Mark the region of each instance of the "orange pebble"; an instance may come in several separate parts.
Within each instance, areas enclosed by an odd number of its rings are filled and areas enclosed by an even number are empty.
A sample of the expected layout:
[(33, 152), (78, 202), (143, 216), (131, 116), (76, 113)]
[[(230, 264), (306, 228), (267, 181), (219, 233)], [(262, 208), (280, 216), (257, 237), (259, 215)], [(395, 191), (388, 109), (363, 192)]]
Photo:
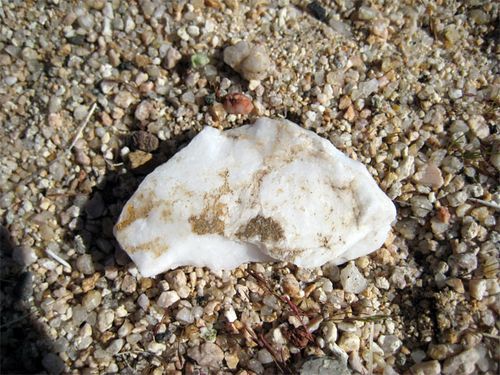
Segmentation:
[(440, 207), (438, 211), (437, 216), (440, 221), (444, 223), (448, 223), (451, 217), (451, 215), (447, 207)]
[(228, 114), (248, 114), (252, 111), (254, 107), (250, 98), (245, 95), (241, 93), (233, 93), (226, 95), (224, 102), (224, 108)]

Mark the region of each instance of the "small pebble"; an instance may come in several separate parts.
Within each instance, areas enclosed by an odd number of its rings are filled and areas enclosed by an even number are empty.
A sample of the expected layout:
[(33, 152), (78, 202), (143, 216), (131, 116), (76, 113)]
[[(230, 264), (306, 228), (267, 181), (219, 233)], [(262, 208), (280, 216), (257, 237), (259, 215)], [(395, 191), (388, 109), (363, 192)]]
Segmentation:
[(475, 372), (475, 365), (479, 358), (479, 351), (474, 348), (466, 350), (455, 356), (447, 359), (444, 363), (442, 369), (442, 374), (446, 375), (457, 374), (471, 374)]
[(381, 335), (378, 340), (378, 342), (386, 355), (393, 354), (400, 348), (402, 344), (401, 340), (397, 337), (393, 335)]
[(162, 307), (163, 308), (168, 308), (180, 299), (180, 298), (176, 291), (169, 291), (165, 292), (162, 292), (157, 301), (158, 306)]
[(76, 268), (85, 275), (90, 275), (94, 273), (95, 271), (92, 258), (91, 255), (87, 254), (83, 254), (77, 258), (76, 264)]
[(128, 274), (124, 276), (121, 287), (121, 290), (126, 293), (130, 294), (134, 292), (136, 292), (135, 291), (137, 287), (136, 279), (131, 275), (128, 275)]
[(344, 291), (356, 294), (360, 293), (365, 290), (368, 285), (367, 281), (354, 264), (351, 262), (341, 271), (340, 276), (340, 280)]
[(224, 108), (228, 114), (241, 114), (246, 115), (253, 111), (254, 107), (250, 98), (243, 94), (239, 93), (227, 94), (224, 100)]
[(328, 321), (323, 327), (323, 337), (327, 343), (331, 345), (335, 344), (338, 336), (337, 332), (337, 328), (334, 322)]
[(338, 344), (340, 348), (342, 348), (345, 352), (350, 353), (354, 351), (358, 351), (360, 347), (360, 340), (359, 336), (355, 333), (351, 332), (344, 332), (341, 336)]
[(300, 370), (300, 375), (330, 375), (334, 374), (339, 375), (351, 375), (352, 373), (347, 366), (347, 363), (338, 358), (334, 357), (324, 357), (322, 358), (315, 358), (306, 360), (302, 366)]
[(114, 320), (115, 314), (112, 310), (108, 309), (104, 309), (99, 312), (97, 316), (97, 327), (99, 331), (103, 333), (111, 328)]
[(441, 366), (438, 360), (433, 360), (431, 361), (423, 362), (416, 364), (411, 367), (411, 374), (416, 375), (439, 375), (441, 372)]
[(299, 298), (303, 296), (303, 291), (298, 281), (293, 274), (287, 274), (283, 279), (281, 284), (284, 292), (292, 298)]
[(140, 307), (144, 310), (147, 310), (149, 306), (149, 299), (146, 294), (141, 294), (138, 299), (137, 302)]
[(161, 355), (166, 349), (166, 345), (162, 343), (154, 342), (155, 341), (148, 343), (147, 348), (148, 351), (157, 355)]
[(88, 292), (87, 292), (83, 298), (82, 301), (82, 305), (87, 311), (91, 311), (95, 309), (96, 307), (100, 305), (102, 298), (102, 296), (100, 292), (96, 290), (92, 290)]
[(440, 169), (433, 164), (429, 163), (419, 172), (415, 174), (414, 178), (416, 182), (425, 186), (430, 186), (437, 189), (443, 185), (444, 181)]
[(157, 137), (150, 133), (140, 130), (142, 131), (137, 131), (132, 134), (131, 141), (131, 145), (133, 148), (141, 150), (145, 152), (152, 152), (156, 150), (159, 146), (159, 141)]
[(194, 360), (201, 366), (206, 366), (215, 369), (219, 369), (222, 362), (224, 358), (224, 353), (220, 347), (214, 343), (206, 342), (199, 346), (188, 349), (187, 355)]
[(130, 92), (126, 91), (120, 91), (115, 97), (114, 99), (114, 103), (118, 106), (122, 108), (127, 109), (135, 100), (135, 98)]
[(241, 41), (236, 44), (237, 45), (226, 47), (223, 54), (224, 62), (243, 76), (246, 80), (262, 80), (267, 77), (271, 68), (271, 61), (264, 47), (262, 46), (255, 46), (245, 41)]
[(187, 308), (181, 308), (177, 313), (175, 317), (177, 321), (181, 323), (182, 324), (190, 324), (194, 322), (194, 318), (193, 314), (191, 310)]
[(154, 104), (150, 101), (146, 100), (140, 103), (136, 108), (135, 113), (134, 112), (136, 119), (137, 119), (142, 122), (148, 120), (154, 108)]
[(113, 340), (110, 345), (106, 348), (106, 350), (109, 354), (114, 355), (118, 354), (123, 347), (125, 342), (123, 339), (119, 338), (120, 339)]
[(136, 169), (142, 166), (148, 162), (153, 158), (152, 154), (139, 150), (131, 152), (128, 155), (128, 159), (131, 169)]
[(178, 50), (172, 47), (170, 47), (165, 57), (163, 64), (164, 68), (169, 69), (173, 69), (181, 59), (183, 57), (182, 56)]
[(130, 322), (129, 320), (125, 320), (121, 326), (118, 330), (118, 336), (121, 337), (127, 337), (130, 333), (134, 327)]

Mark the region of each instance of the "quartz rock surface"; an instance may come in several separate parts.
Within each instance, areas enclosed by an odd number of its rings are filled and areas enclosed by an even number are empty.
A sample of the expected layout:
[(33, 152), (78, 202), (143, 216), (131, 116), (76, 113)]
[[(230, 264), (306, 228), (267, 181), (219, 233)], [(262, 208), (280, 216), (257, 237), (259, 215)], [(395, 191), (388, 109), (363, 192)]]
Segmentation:
[(194, 138), (191, 143), (146, 177), (124, 208), (115, 227), (115, 235), (119, 243), (137, 265), (143, 276), (151, 276), (182, 265), (206, 266), (214, 270), (232, 269), (245, 262), (281, 260), (305, 267), (320, 266), (329, 261), (340, 264), (378, 249), (384, 242), (396, 216), (395, 207), (362, 164), (349, 158), (337, 149), (327, 140), (289, 121), (261, 118), (255, 124), (225, 131), (207, 127)]

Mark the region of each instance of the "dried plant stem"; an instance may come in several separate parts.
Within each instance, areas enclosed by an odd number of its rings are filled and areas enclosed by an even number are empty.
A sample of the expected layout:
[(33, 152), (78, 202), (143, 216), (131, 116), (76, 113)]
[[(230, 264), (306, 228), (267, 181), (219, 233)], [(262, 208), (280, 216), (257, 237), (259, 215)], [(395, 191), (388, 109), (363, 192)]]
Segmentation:
[(71, 270), (72, 268), (70, 264), (65, 260), (58, 255), (56, 254), (52, 251), (48, 249), (45, 250), (45, 251), (47, 255), (48, 255), (55, 260), (64, 266)]
[(498, 211), (500, 211), (500, 205), (497, 204), (497, 203), (490, 201), (486, 201), (481, 199), (473, 198), (468, 198), (468, 200), (473, 202), (481, 204), (488, 207), (493, 208)]
[(83, 131), (87, 125), (96, 108), (97, 104), (94, 102), (87, 114), (83, 122), (78, 129), (76, 134), (74, 138), (67, 151), (71, 151), (71, 150), (82, 135)]

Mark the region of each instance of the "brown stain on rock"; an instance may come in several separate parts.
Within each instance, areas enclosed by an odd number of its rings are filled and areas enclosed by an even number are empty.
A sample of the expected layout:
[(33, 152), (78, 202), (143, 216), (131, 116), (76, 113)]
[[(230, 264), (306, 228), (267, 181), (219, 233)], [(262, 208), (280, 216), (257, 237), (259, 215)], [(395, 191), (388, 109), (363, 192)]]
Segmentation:
[(276, 242), (284, 238), (284, 231), (280, 224), (276, 221), (270, 217), (265, 217), (258, 215), (253, 218), (244, 226), (240, 227), (236, 235), (239, 239), (249, 239), (253, 237), (258, 237), (260, 241), (271, 241)]
[(116, 224), (116, 228), (119, 232), (124, 229), (130, 225), (136, 220), (146, 218), (155, 206), (154, 201), (146, 201), (143, 205), (139, 206), (135, 206), (132, 204), (128, 204), (125, 210), (125, 214), (121, 221)]
[(172, 211), (170, 202), (166, 202), (164, 203), (165, 207), (163, 208), (162, 209), (161, 214), (161, 218), (166, 222), (170, 220), (172, 216)]
[(305, 249), (295, 248), (288, 248), (274, 247), (269, 251), (269, 255), (273, 257), (282, 261), (288, 262), (295, 263), (297, 259), (303, 256)]
[(163, 207), (161, 214), (162, 219), (166, 221), (171, 217), (171, 202), (159, 200), (154, 191), (140, 192), (133, 200), (135, 205), (130, 202), (125, 206), (122, 218), (116, 225), (116, 230), (121, 231), (129, 226), (137, 220), (147, 218), (153, 209)]
[(162, 241), (160, 237), (157, 237), (152, 240), (141, 244), (136, 246), (131, 246), (127, 248), (127, 251), (131, 253), (142, 252), (150, 252), (156, 257), (160, 256), (167, 251), (169, 247)]
[(224, 179), (223, 184), (214, 192), (210, 194), (207, 193), (204, 198), (204, 207), (202, 211), (199, 215), (192, 215), (189, 219), (192, 231), (198, 235), (215, 234), (224, 235), (225, 223), (224, 218), (228, 210), (227, 205), (221, 201), (222, 197), (232, 191), (229, 186), (228, 180), (229, 174), (229, 170), (225, 170), (218, 174)]

